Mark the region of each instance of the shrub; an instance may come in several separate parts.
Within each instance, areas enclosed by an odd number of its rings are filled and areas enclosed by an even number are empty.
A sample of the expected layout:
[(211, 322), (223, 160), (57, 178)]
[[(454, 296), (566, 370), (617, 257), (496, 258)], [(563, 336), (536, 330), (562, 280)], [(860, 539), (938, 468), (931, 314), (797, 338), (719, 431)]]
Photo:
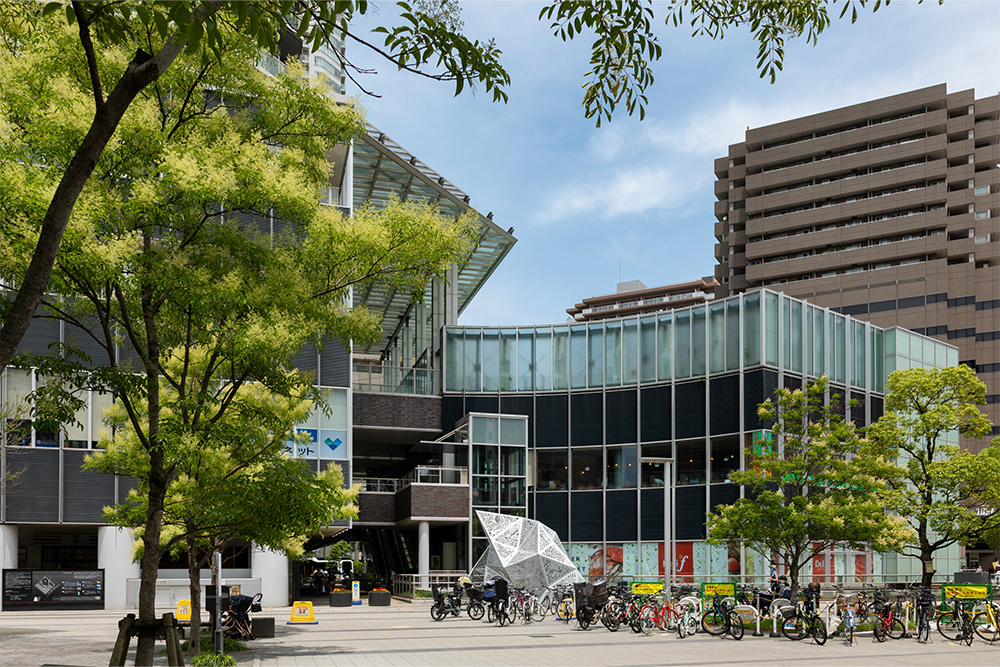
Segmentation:
[(238, 663), (232, 656), (227, 654), (207, 653), (200, 653), (192, 659), (190, 663), (192, 667), (235, 667)]

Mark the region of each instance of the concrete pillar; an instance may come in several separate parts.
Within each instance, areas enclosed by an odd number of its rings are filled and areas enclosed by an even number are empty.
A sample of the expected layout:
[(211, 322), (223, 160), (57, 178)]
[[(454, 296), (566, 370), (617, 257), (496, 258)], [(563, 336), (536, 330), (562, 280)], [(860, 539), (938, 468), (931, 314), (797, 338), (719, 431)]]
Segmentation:
[(0, 569), (17, 569), (18, 532), (18, 526), (6, 524), (0, 526)]
[(127, 609), (127, 580), (140, 578), (140, 565), (132, 561), (131, 548), (134, 540), (128, 530), (110, 526), (98, 527), (98, 568), (105, 570), (105, 609)]
[(0, 525), (0, 570), (5, 569), (17, 569), (18, 532), (18, 527), (15, 525)]
[(289, 599), (289, 566), (287, 557), (283, 554), (262, 549), (254, 544), (251, 555), (251, 577), (261, 579), (262, 606), (287, 606)]
[(428, 576), (430, 568), (430, 548), (429, 523), (425, 521), (421, 521), (418, 525), (418, 573), (420, 576), (419, 588), (424, 589), (429, 589), (429, 580)]

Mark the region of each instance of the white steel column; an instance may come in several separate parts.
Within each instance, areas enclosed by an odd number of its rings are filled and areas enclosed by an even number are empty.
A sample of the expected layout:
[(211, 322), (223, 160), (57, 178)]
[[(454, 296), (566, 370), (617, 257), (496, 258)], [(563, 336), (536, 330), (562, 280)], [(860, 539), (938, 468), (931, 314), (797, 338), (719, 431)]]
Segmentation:
[(105, 609), (127, 609), (127, 580), (140, 578), (140, 568), (138, 563), (133, 562), (131, 551), (133, 540), (128, 530), (111, 526), (100, 526), (98, 530), (98, 568), (103, 569), (105, 573)]
[(419, 587), (422, 589), (429, 589), (429, 582), (430, 548), (429, 525), (428, 521), (421, 521), (418, 525), (418, 573), (420, 576), (420, 582)]

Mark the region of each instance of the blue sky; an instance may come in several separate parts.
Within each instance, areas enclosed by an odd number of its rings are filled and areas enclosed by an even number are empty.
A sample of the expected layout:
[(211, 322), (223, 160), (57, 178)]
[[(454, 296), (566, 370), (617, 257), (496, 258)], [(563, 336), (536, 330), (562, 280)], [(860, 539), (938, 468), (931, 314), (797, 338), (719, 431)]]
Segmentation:
[[(518, 243), (459, 320), (464, 325), (548, 324), (567, 321), (565, 310), (586, 297), (613, 293), (619, 280), (640, 280), (651, 287), (696, 279), (714, 274), (714, 159), (728, 154), (728, 145), (742, 141), (747, 129), (941, 83), (953, 92), (975, 88), (978, 98), (1000, 92), (1000, 0), (895, 1), (875, 13), (863, 13), (856, 24), (836, 20), (814, 47), (801, 40), (786, 43), (785, 68), (773, 85), (756, 74), (756, 45), (745, 30), (733, 31), (721, 41), (691, 36), (691, 30), (657, 23), (664, 56), (656, 64), (645, 121), (621, 113), (599, 129), (582, 115), (582, 85), (589, 58), (589, 38), (563, 43), (537, 18), (541, 2), (483, 0), (462, 3), (466, 34), (481, 39), (495, 37), (512, 80), (509, 104), (494, 103), (485, 91), (453, 97), (453, 86), (398, 72), (349, 41), (349, 54), (357, 64), (378, 69), (377, 76), (363, 77), (364, 85), (382, 96), (359, 98), (372, 123), (470, 195), (472, 204), (504, 228), (514, 227)], [(376, 20), (390, 17), (395, 5), (375, 2)]]

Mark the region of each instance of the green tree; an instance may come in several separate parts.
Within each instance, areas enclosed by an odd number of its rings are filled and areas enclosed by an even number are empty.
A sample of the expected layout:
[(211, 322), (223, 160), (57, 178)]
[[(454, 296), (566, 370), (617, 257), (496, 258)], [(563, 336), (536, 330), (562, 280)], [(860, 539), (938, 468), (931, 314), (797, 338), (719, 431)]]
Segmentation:
[[(350, 29), (352, 18), (369, 13), (368, 0), (204, 0), (125, 2), (118, 0), (33, 3), (0, 1), (0, 49), (6, 58), (22, 56), (41, 31), (53, 29), (53, 17), (64, 16), (75, 37), (59, 57), (74, 59), (79, 84), (87, 86), (90, 103), (74, 108), (75, 117), (83, 120), (62, 137), (70, 151), (56, 167), (62, 176), (33, 221), (40, 231), (30, 264), (20, 271), (0, 275), (18, 290), (13, 302), (0, 301), (0, 368), (8, 365), (42, 298), (64, 234), (79, 197), (133, 102), (171, 67), (181, 53), (201, 54), (203, 59), (222, 57), (225, 30), (238, 31), (262, 49), (276, 54), (279, 39), (289, 30), (315, 48), (339, 34), (352, 43), (376, 52), (400, 69), (455, 85), (456, 93), (481, 84), (495, 101), (506, 101), (510, 78), (500, 63), (501, 52), (493, 40), (472, 40), (463, 35), (459, 6), (454, 0), (420, 0), (413, 5), (399, 1), (396, 19), (371, 31), (384, 39), (381, 46)], [(637, 109), (643, 118), (648, 101), (645, 92), (654, 80), (652, 65), (663, 53), (653, 29), (655, 18), (652, 0), (559, 0), (544, 7), (539, 14), (565, 42), (588, 31), (594, 37), (583, 97), (585, 117), (608, 121), (621, 103), (630, 115)], [(747, 26), (758, 45), (758, 70), (773, 81), (783, 66), (785, 39), (803, 36), (813, 44), (831, 23), (830, 10), (857, 21), (859, 8), (879, 9), (881, 0), (672, 0), (664, 10), (667, 25), (691, 25), (695, 34), (720, 39), (730, 30)], [(132, 53), (112, 66), (101, 64), (103, 50), (121, 47)], [(361, 90), (368, 92), (351, 72), (356, 69), (341, 52), (342, 65)], [(0, 77), (0, 92), (11, 81)], [(20, 111), (32, 112), (31, 104)]]
[(895, 474), (888, 476), (891, 491), (887, 507), (906, 519), (913, 530), (914, 539), (908, 541), (905, 553), (922, 561), (922, 585), (930, 585), (934, 572), (933, 558), (936, 552), (968, 539), (979, 531), (988, 531), (1000, 525), (1000, 438), (976, 455), (957, 446), (957, 433), (977, 440), (989, 433), (992, 425), (978, 407), (984, 403), (986, 386), (969, 367), (963, 366), (938, 369), (912, 369), (893, 372), (887, 380), (886, 413), (868, 431), (869, 438), (887, 449), (898, 464)]
[(786, 566), (793, 597), (798, 592), (800, 571), (813, 557), (837, 544), (856, 549), (892, 550), (904, 544), (910, 533), (903, 520), (883, 511), (882, 491), (885, 487), (884, 476), (892, 469), (877, 448), (861, 437), (853, 423), (845, 422), (837, 410), (841, 397), (832, 393), (827, 404), (828, 381), (825, 376), (809, 383), (804, 390), (776, 389), (775, 397), (758, 406), (762, 421), (773, 422), (774, 446), (746, 452), (750, 465), (730, 478), (745, 489), (745, 497), (728, 506), (717, 506), (709, 520), (708, 540), (713, 543), (744, 544), (767, 557), (778, 556)]
[[(205, 378), (203, 358), (196, 361), (185, 375), (191, 384), (207, 379), (208, 385), (179, 392), (165, 382), (161, 383), (161, 429), (182, 432), (186, 435), (170, 453), (178, 469), (164, 499), (160, 551), (187, 554), (192, 617), (190, 651), (196, 653), (200, 646), (201, 568), (211, 567), (215, 578), (213, 554), (239, 542), (247, 542), (297, 558), (306, 539), (337, 518), (356, 518), (355, 490), (344, 488), (340, 467), (332, 466), (318, 475), (304, 461), (285, 457), (283, 449), (292, 435), (292, 428), (307, 417), (314, 402), (308, 396), (315, 393), (304, 387), (292, 395), (277, 395), (254, 383), (244, 384), (231, 398), (229, 407), (223, 412), (217, 406), (219, 378)], [(104, 444), (104, 450), (88, 458), (87, 469), (136, 478), (140, 485), (125, 502), (105, 512), (107, 522), (143, 534), (148, 502), (148, 459), (120, 404), (113, 405), (106, 422), (115, 429), (115, 436)], [(178, 398), (201, 392), (202, 407), (223, 415), (219, 421), (201, 420), (192, 425), (177, 421), (184, 412)], [(170, 377), (180, 377), (181, 355), (174, 355), (165, 363)]]
[[(62, 244), (40, 314), (64, 321), (70, 338), (87, 339), (102, 350), (98, 365), (87, 372), (62, 358), (40, 357), (29, 361), (57, 379), (46, 384), (55, 391), (85, 386), (115, 394), (123, 419), (119, 431), (134, 441), (145, 487), (139, 618), (153, 620), (162, 521), (171, 484), (186, 468), (184, 455), (201, 434), (222, 428), (241, 391), (251, 384), (278, 396), (294, 396), (310, 387), (309, 377), (290, 372), (291, 358), (305, 345), (335, 339), (368, 342), (382, 334), (377, 314), (347, 304), (348, 289), (373, 285), (419, 295), (427, 281), (466, 257), (475, 239), (471, 218), (446, 219), (431, 205), (390, 201), (383, 211), (364, 206), (349, 220), (336, 210), (318, 205), (330, 171), (325, 152), (364, 130), (360, 114), (312, 89), (295, 70), (273, 79), (257, 71), (258, 44), (244, 35), (223, 31), (216, 58), (199, 52), (179, 55), (176, 65), (138, 96), (122, 119), (117, 141), (103, 152), (93, 178), (86, 183)], [(75, 154), (76, 110), (88, 104), (89, 85), (79, 62), (63, 57), (78, 37), (66, 27), (34, 32), (31, 48), (4, 62), (3, 119), (17, 119), (19, 131), (0, 134), (0, 180), (0, 216), (5, 220), (7, 269), (22, 273), (32, 259), (40, 219), (63, 175), (59, 167)], [(125, 49), (108, 47), (98, 52), (98, 67), (112, 69), (130, 61)], [(137, 663), (152, 663), (152, 639), (140, 639)]]
[[(0, 369), (8, 364), (42, 299), (62, 241), (78, 200), (97, 170), (99, 179), (105, 151), (121, 140), (127, 113), (166, 74), (182, 54), (199, 61), (190, 65), (198, 69), (235, 55), (226, 45), (228, 33), (241, 33), (254, 48), (277, 53), (279, 40), (289, 30), (315, 48), (340, 33), (377, 52), (400, 68), (441, 81), (455, 82), (456, 94), (468, 85), (480, 83), (499, 100), (505, 100), (509, 76), (498, 63), (500, 53), (492, 43), (468, 39), (430, 6), (431, 15), (404, 5), (397, 25), (386, 31), (384, 49), (350, 34), (347, 28), (352, 17), (368, 12), (367, 0), (329, 2), (297, 0), (200, 0), (141, 2), (77, 1), (69, 2), (0, 2), (0, 91), (21, 86), (12, 73), (23, 68), (6, 66), (12, 60), (31, 59), (35, 66), (26, 73), (33, 77), (45, 77), (49, 64), (32, 59), (32, 50), (54, 30), (63, 36), (58, 61), (72, 61), (73, 85), (86, 94), (71, 110), (51, 106), (49, 98), (9, 98), (0, 92), (0, 103), (7, 107), (0, 120), (5, 132), (28, 135), (23, 142), (30, 145), (32, 133), (50, 132), (65, 145), (59, 160), (47, 165), (60, 174), (42, 209), (32, 206), (35, 245), (30, 262), (15, 271), (3, 269), (0, 277), (18, 289), (12, 302), (0, 299)], [(39, 126), (28, 124), (43, 117), (47, 122)], [(120, 56), (109, 60), (108, 49)]]

